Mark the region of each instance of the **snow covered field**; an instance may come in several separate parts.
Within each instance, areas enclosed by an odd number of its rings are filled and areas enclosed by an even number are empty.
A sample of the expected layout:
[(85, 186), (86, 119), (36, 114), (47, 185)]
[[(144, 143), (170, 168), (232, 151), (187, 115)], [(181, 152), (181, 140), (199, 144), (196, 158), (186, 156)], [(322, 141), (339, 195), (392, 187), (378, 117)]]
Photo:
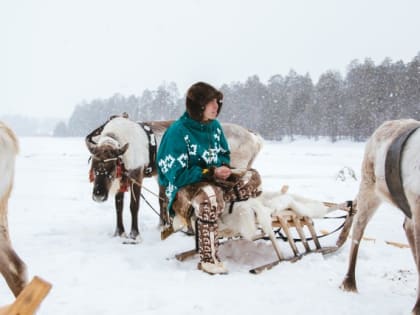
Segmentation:
[[(385, 240), (407, 243), (402, 227), (403, 216), (400, 211), (387, 205), (382, 206), (368, 227), (365, 235), (376, 241), (363, 241), (359, 254), (357, 273), (359, 294), (345, 293), (338, 289), (346, 270), (350, 242), (346, 243), (341, 250), (330, 256), (312, 254), (295, 263), (283, 263), (271, 270), (255, 275), (248, 273), (248, 269), (275, 260), (274, 253), (266, 242), (252, 243), (243, 241), (229, 242), (221, 247), (221, 256), (228, 263), (229, 275), (210, 276), (196, 269), (197, 258), (181, 263), (174, 259), (174, 254), (194, 247), (194, 239), (178, 232), (164, 241), (160, 240), (157, 215), (142, 201), (140, 217), (140, 226), (143, 242), (137, 245), (124, 245), (122, 239), (112, 237), (115, 227), (115, 213), (112, 199), (101, 205), (91, 200), (91, 185), (88, 181), (88, 154), (82, 138), (20, 138), (21, 152), (17, 160), (15, 186), (9, 205), (9, 227), (15, 249), (28, 266), (29, 278), (38, 275), (53, 284), (52, 290), (42, 304), (39, 314), (47, 315), (106, 314), (148, 314), (152, 315), (189, 314), (294, 314), (408, 314), (415, 302), (416, 290), (416, 275), (410, 250), (386, 245)], [(277, 190), (284, 184), (290, 185), (289, 192), (324, 201), (340, 202), (353, 199), (357, 191), (364, 143), (299, 140), (295, 142), (268, 142), (254, 165), (262, 173), (264, 190)], [(0, 277), (0, 306), (14, 300), (4, 281)], [(356, 170), (357, 179), (336, 180), (336, 175), (344, 166)], [(150, 190), (157, 191), (155, 181), (148, 179), (145, 184)], [(158, 208), (157, 198), (145, 192), (145, 196)], [(125, 209), (125, 224), (128, 231), (130, 220), (129, 210)], [(285, 252), (291, 253), (287, 243), (280, 243)], [(325, 220), (315, 222), (318, 229), (323, 227)], [(323, 240), (323, 244), (333, 243), (333, 239)]]

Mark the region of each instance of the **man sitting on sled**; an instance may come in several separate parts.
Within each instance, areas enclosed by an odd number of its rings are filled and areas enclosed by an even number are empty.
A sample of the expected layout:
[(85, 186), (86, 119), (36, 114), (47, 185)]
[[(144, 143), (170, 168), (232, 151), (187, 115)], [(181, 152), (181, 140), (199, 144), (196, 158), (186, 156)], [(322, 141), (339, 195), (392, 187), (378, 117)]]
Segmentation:
[(222, 127), (216, 119), (220, 112), (222, 106), (223, 94), (207, 83), (199, 82), (189, 88), (186, 98), (186, 112), (168, 128), (162, 139), (157, 156), (159, 186), (165, 187), (165, 193), (168, 199), (167, 211), (172, 218), (176, 215), (188, 222), (192, 216), (196, 216), (196, 231), (200, 261), (197, 268), (212, 274), (218, 274), (227, 273), (227, 269), (218, 256), (218, 231), (217, 220), (224, 210), (225, 202), (234, 199), (243, 199), (256, 194), (260, 181), (259, 175), (254, 171), (245, 172), (248, 183), (251, 178), (257, 177), (257, 183), (251, 187), (242, 185), (244, 181), (229, 167), (230, 159), (230, 151)]

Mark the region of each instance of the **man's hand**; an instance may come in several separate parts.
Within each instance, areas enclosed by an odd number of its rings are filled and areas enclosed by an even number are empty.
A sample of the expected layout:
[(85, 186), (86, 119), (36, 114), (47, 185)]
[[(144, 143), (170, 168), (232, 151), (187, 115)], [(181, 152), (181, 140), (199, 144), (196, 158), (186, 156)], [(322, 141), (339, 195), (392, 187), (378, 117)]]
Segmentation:
[(230, 168), (226, 166), (222, 166), (214, 169), (214, 175), (215, 177), (220, 179), (225, 180), (230, 176), (232, 172)]

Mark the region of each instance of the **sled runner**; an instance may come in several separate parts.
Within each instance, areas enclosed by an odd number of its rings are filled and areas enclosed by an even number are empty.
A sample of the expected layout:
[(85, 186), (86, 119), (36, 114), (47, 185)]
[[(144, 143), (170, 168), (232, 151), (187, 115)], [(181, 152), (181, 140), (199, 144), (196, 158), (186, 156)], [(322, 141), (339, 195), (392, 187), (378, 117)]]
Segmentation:
[[(326, 216), (322, 219), (342, 219), (343, 221), (339, 227), (329, 233), (317, 235), (312, 218), (308, 216), (299, 214), (290, 208), (271, 215), (271, 231), (264, 230), (260, 227), (258, 233), (251, 239), (255, 241), (263, 239), (270, 240), (278, 260), (254, 268), (248, 271), (254, 274), (258, 274), (275, 266), (281, 262), (285, 261), (294, 262), (300, 259), (307, 254), (314, 253), (330, 254), (338, 250), (345, 242), (348, 236), (352, 223), (355, 212), (354, 205), (351, 201), (339, 204), (328, 202), (321, 203), (329, 209), (328, 212), (339, 210), (346, 211), (345, 215), (336, 217)], [(340, 232), (334, 246), (322, 246), (320, 239), (336, 232)], [(294, 255), (290, 257), (285, 257), (279, 246), (279, 240), (286, 241), (290, 246)], [(196, 248), (176, 255), (176, 260), (183, 261), (197, 253)], [(218, 232), (223, 240), (227, 240), (242, 237), (239, 235), (225, 234), (226, 231), (222, 229)], [(298, 247), (303, 247), (303, 253)], [(301, 242), (302, 246), (296, 244)]]
[(34, 314), (40, 305), (43, 300), (49, 292), (52, 286), (51, 284), (36, 276), (35, 276), (31, 282), (27, 285), (17, 297), (15, 301), (11, 305), (0, 308), (0, 315), (30, 315)]

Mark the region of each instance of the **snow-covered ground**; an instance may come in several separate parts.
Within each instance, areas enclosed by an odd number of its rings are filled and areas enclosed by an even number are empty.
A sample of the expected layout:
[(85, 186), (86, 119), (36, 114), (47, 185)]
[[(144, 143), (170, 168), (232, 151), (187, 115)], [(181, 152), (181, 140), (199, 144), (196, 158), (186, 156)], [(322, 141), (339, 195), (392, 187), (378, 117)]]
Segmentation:
[[(15, 187), (9, 204), (9, 222), (11, 235), (15, 249), (28, 265), (29, 278), (38, 275), (53, 284), (52, 290), (43, 303), (39, 313), (44, 315), (107, 314), (148, 314), (152, 315), (189, 314), (292, 314), (408, 314), (415, 302), (416, 290), (416, 275), (410, 250), (386, 245), (385, 240), (407, 243), (402, 228), (403, 214), (390, 206), (382, 206), (368, 227), (365, 235), (376, 241), (362, 241), (357, 268), (359, 294), (344, 293), (338, 288), (346, 271), (349, 246), (349, 241), (335, 254), (328, 256), (312, 254), (295, 263), (283, 263), (259, 275), (248, 274), (248, 269), (275, 260), (274, 254), (268, 242), (251, 243), (243, 241), (229, 242), (221, 247), (221, 255), (227, 263), (230, 271), (228, 275), (210, 276), (196, 269), (197, 257), (182, 263), (174, 259), (175, 253), (193, 248), (194, 239), (181, 233), (174, 234), (164, 241), (160, 240), (157, 215), (142, 201), (140, 219), (140, 226), (143, 242), (137, 245), (124, 245), (122, 239), (112, 237), (115, 226), (115, 213), (112, 199), (100, 205), (91, 200), (91, 185), (88, 181), (88, 154), (82, 138), (21, 138), (21, 154), (17, 159)], [(290, 192), (324, 201), (340, 202), (354, 198), (357, 191), (364, 143), (299, 140), (295, 142), (267, 142), (254, 166), (262, 173), (264, 190), (276, 190), (286, 183)], [(13, 299), (2, 277), (0, 283), (0, 305), (10, 303)], [(337, 173), (346, 166), (356, 171), (357, 181), (347, 177), (346, 181), (336, 180)], [(156, 197), (145, 192), (146, 196), (157, 209), (158, 205)], [(156, 192), (155, 180), (147, 179), (146, 186)], [(316, 221), (316, 226), (319, 230), (331, 222)], [(126, 229), (129, 229), (130, 217), (127, 208), (125, 214)], [(281, 246), (287, 254), (291, 252), (288, 245), (282, 241)], [(323, 244), (333, 243), (333, 239), (322, 239)]]

